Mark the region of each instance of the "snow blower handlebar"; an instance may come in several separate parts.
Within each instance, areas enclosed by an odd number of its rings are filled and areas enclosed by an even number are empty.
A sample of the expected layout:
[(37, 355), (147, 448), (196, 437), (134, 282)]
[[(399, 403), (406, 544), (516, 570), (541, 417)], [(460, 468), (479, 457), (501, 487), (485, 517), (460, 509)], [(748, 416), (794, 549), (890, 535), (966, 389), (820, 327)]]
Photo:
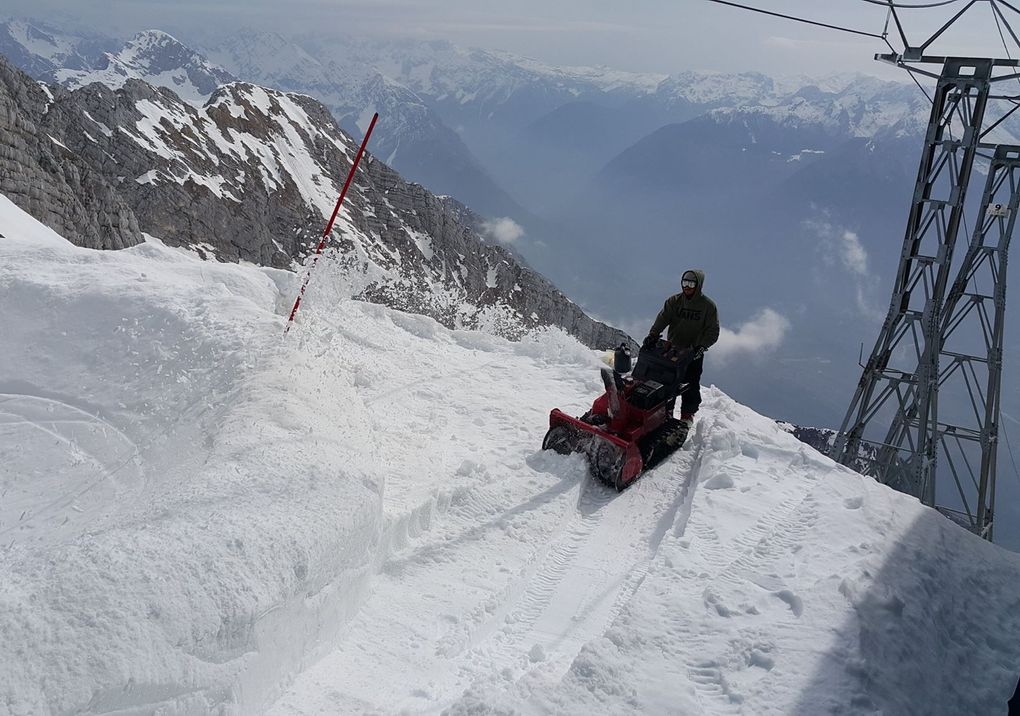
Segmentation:
[(633, 378), (638, 379), (654, 380), (667, 386), (676, 386), (680, 384), (689, 365), (701, 355), (696, 348), (678, 350), (667, 340), (658, 339), (654, 345), (644, 345), (640, 348), (637, 362), (632, 373)]

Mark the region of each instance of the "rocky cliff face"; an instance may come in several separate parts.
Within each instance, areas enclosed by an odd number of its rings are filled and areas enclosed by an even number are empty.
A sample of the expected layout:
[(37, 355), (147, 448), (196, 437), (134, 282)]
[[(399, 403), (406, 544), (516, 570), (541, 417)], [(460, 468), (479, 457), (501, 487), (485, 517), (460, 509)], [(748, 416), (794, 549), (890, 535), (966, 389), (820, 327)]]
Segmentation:
[[(129, 78), (118, 90), (95, 83), (74, 91), (44, 89), (4, 62), (0, 67), (3, 116), (0, 126), (0, 190), (75, 243), (96, 248), (120, 248), (140, 241), (139, 228), (173, 245), (192, 247), (207, 257), (294, 269), (316, 244), (355, 154), (358, 143), (341, 131), (325, 106), (306, 96), (285, 94), (241, 82), (220, 87), (202, 108), (185, 102), (172, 91)], [(537, 326), (558, 325), (592, 347), (606, 348), (628, 339), (623, 333), (591, 319), (541, 276), (520, 264), (506, 248), (484, 243), (448, 203), (367, 155), (330, 237), (331, 255), (374, 276), (362, 291), (365, 298), (431, 316), (450, 327), (483, 327), (511, 338)]]
[(380, 261), (383, 266), (400, 272), (401, 280), (381, 284), (370, 291), (370, 295), (389, 305), (434, 316), (446, 325), (470, 325), (493, 321), (503, 335), (517, 337), (530, 327), (558, 325), (591, 347), (608, 348), (630, 340), (623, 332), (593, 320), (541, 275), (524, 266), (504, 247), (483, 243), (475, 232), (459, 221), (449, 202), (433, 195), (419, 185), (403, 182), (394, 171), (381, 162), (372, 162), (367, 170), (373, 185), (393, 187), (386, 194), (393, 213), (365, 217), (362, 229), (370, 234), (378, 233), (397, 252)]
[(0, 56), (0, 190), (19, 206), (74, 243), (90, 248), (115, 249), (134, 245), (142, 240), (137, 220), (131, 209), (103, 175), (61, 141), (62, 132), (52, 133), (48, 126), (70, 123), (71, 118), (53, 104), (57, 98), (66, 95), (61, 89), (47, 90), (35, 83)]

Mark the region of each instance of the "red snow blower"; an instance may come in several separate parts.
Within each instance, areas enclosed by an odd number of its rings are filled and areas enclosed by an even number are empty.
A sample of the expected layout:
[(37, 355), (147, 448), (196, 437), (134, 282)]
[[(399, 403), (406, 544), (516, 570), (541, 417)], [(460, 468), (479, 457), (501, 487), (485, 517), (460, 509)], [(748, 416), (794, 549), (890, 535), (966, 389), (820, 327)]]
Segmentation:
[(655, 346), (640, 349), (637, 362), (631, 371), (631, 350), (624, 344), (615, 350), (613, 368), (601, 368), (606, 391), (594, 401), (591, 409), (579, 418), (572, 417), (555, 408), (550, 413), (550, 428), (543, 441), (542, 449), (551, 449), (561, 454), (582, 453), (586, 455), (593, 476), (620, 491), (634, 482), (643, 470), (653, 467), (683, 445), (689, 429), (687, 424), (671, 417), (674, 401), (688, 386), (682, 382), (689, 363), (696, 358), (692, 350), (677, 351), (669, 342), (660, 339)]

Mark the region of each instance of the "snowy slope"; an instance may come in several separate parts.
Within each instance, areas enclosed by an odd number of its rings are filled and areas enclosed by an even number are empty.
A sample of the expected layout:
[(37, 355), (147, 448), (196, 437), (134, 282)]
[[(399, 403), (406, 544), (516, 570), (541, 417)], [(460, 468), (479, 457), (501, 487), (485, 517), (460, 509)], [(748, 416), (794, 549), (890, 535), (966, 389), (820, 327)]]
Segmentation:
[[(354, 592), (360, 574), (367, 575), (378, 510), (371, 466), (336, 449), (316, 452), (352, 419), (340, 403), (349, 386), (335, 385), (314, 366), (314, 380), (306, 383), (308, 364), (298, 355), (275, 369), (280, 321), (275, 312), (278, 293), (269, 271), (226, 264), (204, 263), (153, 242), (117, 254), (76, 249), (39, 227), (2, 198), (0, 302), (9, 321), (0, 354), (2, 484), (0, 587), (0, 689), (10, 713), (46, 713), (80, 709), (105, 711), (142, 704), (171, 703), (201, 712), (240, 688), (242, 703), (258, 703), (282, 666), (293, 663)], [(350, 425), (360, 444), (371, 450), (366, 426)], [(294, 640), (293, 630), (302, 623), (313, 631), (303, 640)], [(302, 440), (288, 441), (286, 433), (301, 424)], [(326, 388), (333, 399), (318, 402), (314, 390)]]
[(73, 712), (268, 713), (569, 713), (1001, 713), (1020, 666), (1020, 557), (978, 540), (916, 502), (834, 464), (713, 387), (687, 447), (619, 496), (589, 480), (581, 460), (539, 451), (549, 407), (580, 412), (598, 391), (598, 356), (557, 331), (514, 343), (479, 332), (449, 331), (433, 321), (345, 298), (359, 289), (324, 264), (288, 337), (280, 334), (297, 282), (290, 272), (204, 261), (154, 240), (117, 253), (74, 248), (0, 198), (0, 309), (6, 318), (0, 352), (0, 714)]
[(139, 79), (153, 85), (171, 88), (181, 99), (200, 107), (218, 87), (236, 80), (229, 72), (214, 65), (167, 33), (155, 29), (135, 34), (117, 53), (109, 52), (93, 67), (59, 69), (54, 78), (61, 84), (72, 90), (97, 81), (113, 89), (121, 88), (128, 79)]
[(62, 31), (45, 22), (34, 19), (12, 18), (0, 23), (0, 52), (39, 81), (56, 82), (55, 73), (60, 70), (86, 70), (102, 63), (105, 53), (113, 50), (119, 43), (114, 39), (79, 29), (75, 31)]

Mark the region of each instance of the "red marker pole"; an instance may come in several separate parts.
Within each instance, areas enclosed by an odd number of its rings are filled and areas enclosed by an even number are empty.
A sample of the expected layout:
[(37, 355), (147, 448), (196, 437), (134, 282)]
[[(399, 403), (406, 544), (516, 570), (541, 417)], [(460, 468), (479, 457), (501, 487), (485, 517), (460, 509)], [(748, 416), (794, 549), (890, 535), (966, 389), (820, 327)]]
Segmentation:
[(331, 216), (327, 224), (300, 289), (284, 331), (285, 336), (293, 322), (317, 261), (326, 244), (334, 223), (356, 171), (379, 115), (375, 113), (358, 151), (338, 199)]

